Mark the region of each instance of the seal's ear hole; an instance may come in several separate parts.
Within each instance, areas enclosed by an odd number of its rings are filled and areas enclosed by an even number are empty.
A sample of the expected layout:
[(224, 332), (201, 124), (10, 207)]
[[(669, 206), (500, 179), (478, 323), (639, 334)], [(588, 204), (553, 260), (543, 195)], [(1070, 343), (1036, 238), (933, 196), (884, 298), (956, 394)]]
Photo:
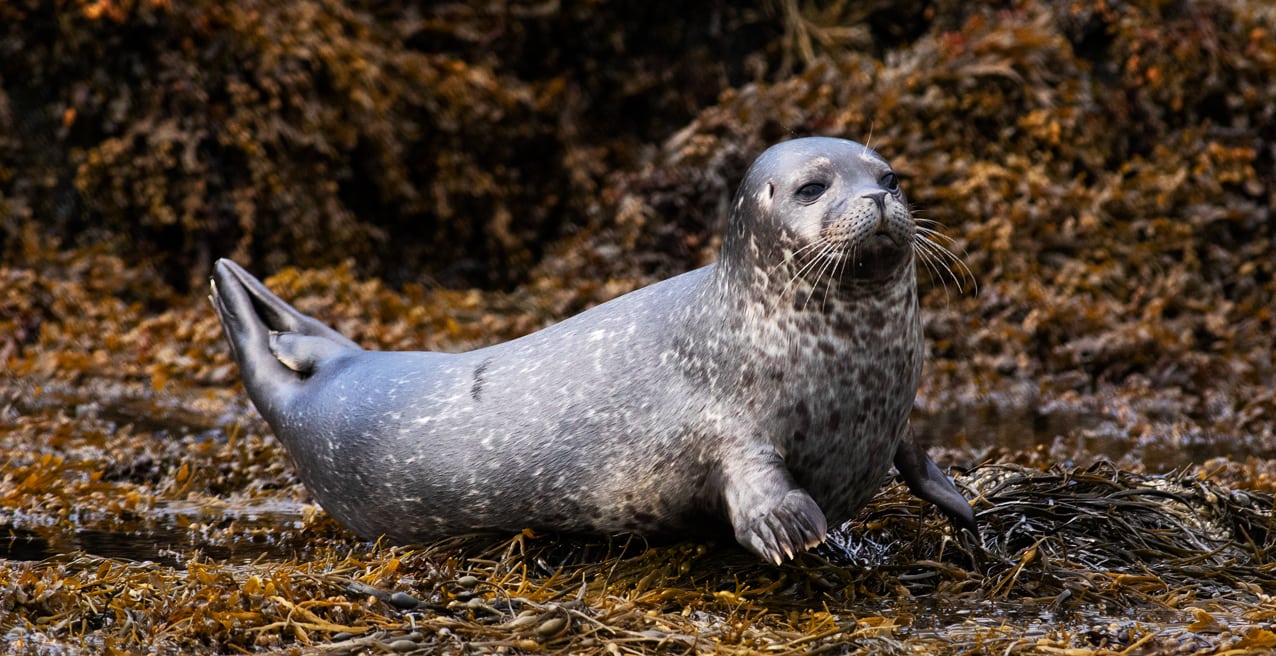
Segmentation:
[(774, 187), (773, 183), (767, 182), (767, 188), (768, 198), (774, 198)]

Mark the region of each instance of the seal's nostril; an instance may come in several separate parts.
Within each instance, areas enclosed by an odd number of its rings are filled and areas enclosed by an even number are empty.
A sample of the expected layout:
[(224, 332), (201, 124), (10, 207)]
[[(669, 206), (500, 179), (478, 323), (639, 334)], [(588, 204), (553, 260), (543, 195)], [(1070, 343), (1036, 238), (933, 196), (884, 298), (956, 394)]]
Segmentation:
[(885, 214), (885, 205), (884, 200), (887, 193), (886, 191), (880, 191), (867, 194), (864, 196), (872, 199), (877, 206), (880, 214), (884, 216)]

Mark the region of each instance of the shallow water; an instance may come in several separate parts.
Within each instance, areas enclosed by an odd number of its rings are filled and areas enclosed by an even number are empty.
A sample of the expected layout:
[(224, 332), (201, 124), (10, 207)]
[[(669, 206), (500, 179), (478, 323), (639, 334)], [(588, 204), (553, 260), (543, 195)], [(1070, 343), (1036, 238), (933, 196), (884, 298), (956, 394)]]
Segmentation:
[(986, 405), (931, 412), (916, 412), (912, 421), (918, 440), (933, 448), (949, 448), (971, 455), (968, 459), (957, 458), (948, 463), (963, 468), (969, 468), (998, 453), (1045, 451), (1050, 461), (1069, 467), (1084, 467), (1103, 459), (1125, 468), (1152, 473), (1165, 473), (1218, 458), (1241, 460), (1249, 457), (1276, 458), (1276, 441), (1258, 436), (1213, 432), (1168, 421), (1143, 424), (1152, 428), (1136, 431), (1131, 430), (1129, 419), (1108, 412), (1065, 407), (1054, 408), (1022, 407), (1008, 408)]
[[(0, 560), (38, 561), (61, 554), (80, 553), (107, 558), (143, 562), (147, 561), (180, 568), (193, 558), (204, 557), (231, 563), (247, 563), (258, 559), (293, 560), (304, 558), (308, 550), (304, 542), (294, 538), (313, 506), (303, 504), (276, 503), (241, 507), (219, 504), (215, 507), (204, 507), (184, 502), (160, 502), (141, 520), (119, 522), (111, 527), (42, 528), (18, 525), (0, 525)], [(214, 537), (200, 539), (212, 532)]]

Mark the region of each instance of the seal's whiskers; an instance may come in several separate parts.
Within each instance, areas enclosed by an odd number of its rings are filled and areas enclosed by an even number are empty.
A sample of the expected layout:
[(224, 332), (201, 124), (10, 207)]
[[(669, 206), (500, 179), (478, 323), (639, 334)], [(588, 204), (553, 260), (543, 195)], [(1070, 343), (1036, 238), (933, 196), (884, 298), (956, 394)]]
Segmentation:
[[(837, 259), (831, 256), (836, 247), (831, 241), (826, 238), (821, 238), (821, 242), (823, 246), (815, 258), (820, 261), (820, 266), (813, 280), (811, 280), (811, 287), (801, 309), (805, 312), (807, 307), (814, 295), (820, 282), (825, 279), (826, 273)], [(826, 283), (826, 294), (828, 288)]]
[(818, 263), (825, 257), (828, 251), (829, 242), (825, 238), (821, 238), (805, 246), (797, 252), (805, 252), (804, 254), (810, 257), (799, 266), (781, 292), (782, 295), (787, 295), (789, 291), (797, 281), (804, 278), (814, 267)]
[(845, 256), (836, 258), (828, 279), (821, 304), (821, 313), (825, 312), (830, 289), (834, 287), (834, 282), (840, 288), (842, 277), (846, 269), (847, 258)]
[[(789, 268), (793, 266), (795, 262), (802, 260), (803, 256), (808, 254), (815, 249), (821, 246), (821, 241), (817, 241), (809, 243), (789, 253), (780, 261), (768, 268), (766, 273), (769, 278), (782, 268)], [(787, 291), (789, 285), (797, 278), (796, 274), (794, 277), (790, 278), (783, 291)], [(801, 265), (804, 265), (811, 260), (808, 260)], [(803, 266), (799, 266), (799, 271), (802, 267)]]
[[(913, 245), (915, 253), (923, 260), (945, 287), (944, 278), (937, 269), (942, 270), (957, 286), (959, 291), (966, 291), (962, 280), (969, 280), (977, 291), (977, 280), (969, 268), (959, 256), (954, 253), (944, 244), (955, 245), (957, 240), (932, 228), (917, 225)], [(952, 262), (963, 274), (959, 277), (948, 262)], [(935, 225), (940, 225), (936, 222), (925, 219), (915, 219), (916, 222), (925, 222)]]

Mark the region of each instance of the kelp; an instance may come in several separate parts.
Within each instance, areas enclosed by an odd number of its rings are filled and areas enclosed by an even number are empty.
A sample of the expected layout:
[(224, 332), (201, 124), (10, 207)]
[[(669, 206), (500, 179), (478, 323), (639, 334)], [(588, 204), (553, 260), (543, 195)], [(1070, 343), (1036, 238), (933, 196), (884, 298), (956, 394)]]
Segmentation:
[[(176, 564), (132, 562), (73, 553), (7, 567), (0, 586), (9, 602), (0, 610), (8, 641), (29, 647), (86, 644), (104, 650), (257, 650), (301, 646), (324, 653), (436, 651), (450, 646), (486, 653), (507, 650), (597, 654), (718, 651), (730, 653), (822, 653), (830, 648), (902, 653), (919, 648), (946, 653), (995, 648), (1010, 653), (1048, 653), (1065, 647), (1086, 654), (1142, 647), (1147, 653), (1185, 642), (1237, 654), (1262, 653), (1276, 643), (1269, 592), (1275, 585), (1272, 494), (1237, 491), (1195, 472), (1146, 477), (1107, 466), (1043, 471), (1014, 465), (988, 465), (957, 479), (974, 495), (984, 534), (982, 543), (959, 534), (895, 483), (826, 545), (780, 568), (766, 565), (729, 543), (650, 546), (634, 538), (464, 537), (413, 550), (368, 543), (347, 544), (341, 535), (312, 534), (316, 546), (301, 560), (259, 559), (243, 564), (195, 556)], [(1016, 619), (1046, 617), (1053, 630), (1016, 626)], [(1131, 614), (1144, 620), (1117, 630), (1109, 618)], [(1003, 622), (998, 628), (980, 624), (978, 615)]]

